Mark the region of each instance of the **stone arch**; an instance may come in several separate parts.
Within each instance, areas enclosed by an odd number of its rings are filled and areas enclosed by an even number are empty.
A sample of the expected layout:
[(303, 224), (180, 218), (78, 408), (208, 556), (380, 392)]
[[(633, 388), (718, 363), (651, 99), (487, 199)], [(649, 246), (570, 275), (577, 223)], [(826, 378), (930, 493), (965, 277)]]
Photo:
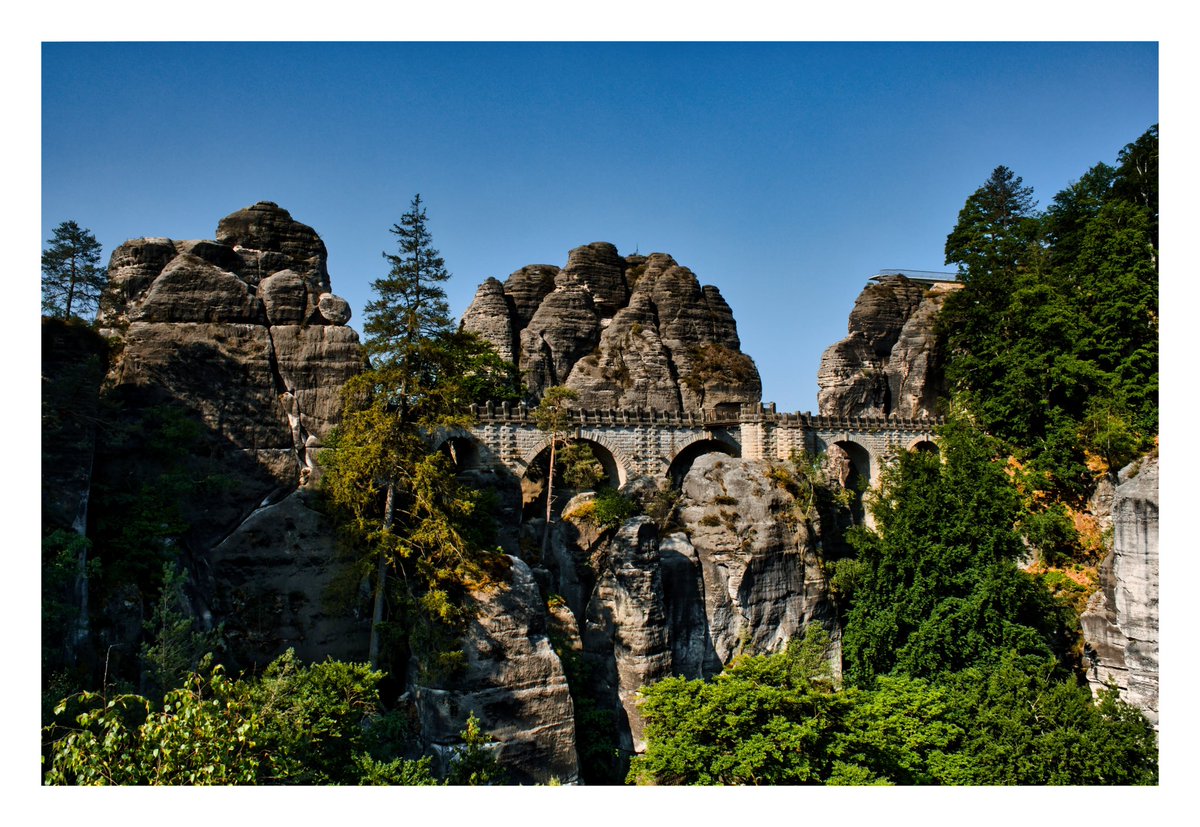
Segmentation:
[(878, 464), (868, 448), (855, 440), (848, 438), (834, 440), (827, 444), (826, 454), (831, 472), (844, 488), (857, 492), (850, 507), (854, 520), (863, 522), (870, 526), (871, 521), (863, 505), (861, 493), (867, 487), (873, 487), (877, 482), (875, 476)]
[[(526, 519), (536, 516), (544, 516), (547, 495), (546, 472), (549, 465), (550, 438), (547, 436), (526, 453), (525, 457), (520, 461), (518, 475), (520, 480), (522, 511)], [(582, 434), (573, 441), (587, 443), (603, 469), (605, 478), (601, 484), (619, 488), (626, 482), (627, 474), (620, 460), (606, 444)], [(555, 508), (561, 508), (568, 501), (559, 497), (562, 483), (555, 479)]]
[(454, 464), (456, 473), (481, 469), (486, 465), (485, 458), (487, 449), (475, 435), (465, 429), (455, 428), (439, 432), (434, 441), (434, 449), (449, 456)]
[(827, 446), (827, 452), (831, 461), (835, 463), (841, 459), (836, 452), (829, 449), (838, 449), (845, 458), (841, 475), (841, 483), (846, 486), (855, 476), (865, 480), (870, 484), (874, 484), (877, 464), (869, 448), (850, 438), (841, 438), (830, 441)]
[(667, 473), (667, 478), (675, 487), (679, 487), (690, 468), (699, 457), (709, 453), (721, 453), (735, 457), (741, 457), (740, 446), (732, 441), (710, 436), (702, 436), (695, 439), (684, 446), (671, 458)]
[[(575, 439), (597, 446), (604, 450), (596, 452), (597, 458), (605, 468), (606, 475), (613, 486), (619, 488), (627, 482), (635, 465), (625, 453), (602, 434), (592, 430), (581, 430)], [(550, 446), (550, 438), (548, 434), (528, 450), (518, 463), (518, 474), (524, 476), (531, 466)]]
[(930, 452), (936, 454), (940, 453), (938, 446), (932, 439), (926, 436), (922, 435), (911, 440), (905, 449), (910, 452)]

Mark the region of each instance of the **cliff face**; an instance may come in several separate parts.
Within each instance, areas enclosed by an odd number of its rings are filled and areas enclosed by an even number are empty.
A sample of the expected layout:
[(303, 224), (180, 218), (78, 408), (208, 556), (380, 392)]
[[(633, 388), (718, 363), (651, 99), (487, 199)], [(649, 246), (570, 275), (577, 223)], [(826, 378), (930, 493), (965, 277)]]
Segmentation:
[(675, 674), (691, 679), (713, 677), (737, 655), (778, 652), (813, 623), (821, 623), (839, 640), (834, 608), (809, 526), (794, 516), (794, 498), (770, 482), (769, 464), (712, 454), (700, 457), (685, 477), (678, 513), (682, 529), (661, 537), (650, 517), (634, 517), (614, 529), (602, 530), (588, 522), (578, 498), (564, 508), (564, 521), (556, 524), (546, 558), (535, 569), (547, 592), (562, 597), (562, 606), (554, 612), (564, 646), (578, 652), (585, 666), (571, 690), (612, 716), (615, 746), (626, 756), (645, 749), (637, 689)]
[(579, 406), (587, 408), (620, 408), (651, 407), (669, 412), (735, 412), (740, 404), (757, 402), (761, 397), (761, 381), (753, 361), (742, 352), (732, 312), (716, 287), (700, 285), (695, 275), (664, 254), (621, 256), (612, 244), (598, 242), (571, 250), (565, 268), (533, 264), (516, 271), (503, 284), (494, 278), (482, 283), (461, 325), (492, 343), (503, 357), (516, 363), (535, 398), (551, 386), (564, 384), (580, 392)]
[(1081, 620), (1091, 662), (1088, 677), (1094, 690), (1102, 689), (1111, 682), (1117, 686), (1123, 699), (1140, 708), (1157, 727), (1158, 717), (1158, 592), (1159, 570), (1158, 543), (1158, 457), (1152, 457), (1123, 469), (1112, 502), (1113, 549), (1101, 564), (1100, 590), (1093, 595)]
[[(180, 505), (190, 529), (185, 539), (196, 584), (192, 611), (215, 622), (223, 621), (236, 658), (244, 666), (260, 666), (292, 645), (303, 655), (352, 657), (365, 647), (366, 632), (351, 617), (333, 619), (321, 607), (323, 589), (328, 585), (334, 551), (332, 528), (297, 492), (316, 471), (316, 451), (340, 416), (339, 388), (362, 367), (358, 335), (348, 327), (348, 303), (330, 293), (325, 246), (316, 233), (273, 203), (261, 202), (220, 220), (214, 240), (191, 241), (145, 238), (129, 241), (113, 251), (99, 318), (102, 333), (114, 340), (116, 356), (108, 373), (106, 393), (124, 423), (139, 426), (168, 412), (181, 436), (180, 447), (218, 471), (200, 495)], [(148, 458), (102, 448), (99, 461), (109, 482), (136, 477), (145, 470)]]
[(950, 283), (927, 288), (900, 275), (884, 277), (863, 289), (850, 314), (848, 336), (826, 350), (822, 357), (818, 374), (818, 404), (821, 415), (844, 416), (896, 416), (908, 418), (926, 418), (936, 416), (936, 402), (943, 385), (942, 356), (934, 331), (936, 318), (947, 295), (959, 285)]

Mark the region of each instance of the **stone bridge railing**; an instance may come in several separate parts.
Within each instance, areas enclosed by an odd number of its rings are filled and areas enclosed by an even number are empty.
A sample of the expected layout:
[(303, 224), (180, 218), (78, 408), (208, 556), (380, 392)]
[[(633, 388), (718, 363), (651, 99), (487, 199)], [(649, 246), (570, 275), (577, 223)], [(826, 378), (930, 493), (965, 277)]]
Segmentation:
[[(815, 416), (809, 413), (778, 413), (774, 404), (742, 405), (736, 418), (704, 412), (679, 412), (648, 409), (572, 409), (570, 424), (576, 438), (586, 439), (605, 450), (597, 452), (616, 480), (623, 484), (630, 476), (672, 477), (703, 452), (719, 451), (752, 459), (786, 459), (794, 452), (823, 453), (836, 444), (848, 453), (858, 472), (875, 484), (884, 461), (889, 455), (934, 441), (934, 430), (941, 420), (919, 419)], [(535, 427), (532, 408), (524, 404), (490, 403), (470, 408), (476, 424), (465, 432), (445, 434), (447, 439), (467, 439), (473, 446), (471, 466), (481, 467), (505, 466), (520, 477), (548, 444), (548, 436)]]

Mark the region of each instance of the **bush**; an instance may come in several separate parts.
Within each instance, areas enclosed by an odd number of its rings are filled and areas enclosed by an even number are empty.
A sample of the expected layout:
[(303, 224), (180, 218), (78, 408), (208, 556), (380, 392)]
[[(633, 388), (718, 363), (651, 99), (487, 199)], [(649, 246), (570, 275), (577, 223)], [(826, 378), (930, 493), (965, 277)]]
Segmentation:
[(631, 498), (612, 488), (598, 490), (594, 503), (593, 517), (598, 525), (609, 527), (618, 525), (630, 518), (638, 515), (640, 510), (636, 502)]

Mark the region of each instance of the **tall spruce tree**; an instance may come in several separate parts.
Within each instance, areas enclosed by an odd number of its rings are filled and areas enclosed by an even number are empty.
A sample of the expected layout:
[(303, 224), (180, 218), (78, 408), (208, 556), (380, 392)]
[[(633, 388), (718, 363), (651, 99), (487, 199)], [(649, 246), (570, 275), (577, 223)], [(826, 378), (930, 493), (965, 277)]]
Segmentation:
[(392, 232), (398, 239), (397, 253), (383, 253), (391, 266), (388, 274), (371, 282), (376, 298), (366, 306), (365, 349), (371, 365), (345, 386), (343, 420), (322, 459), (326, 489), (335, 505), (345, 511), (354, 541), (367, 549), (373, 571), (373, 606), (368, 658), (373, 666), (378, 666), (389, 571), (402, 565), (404, 559), (416, 556), (430, 583), (450, 560), (465, 561), (478, 540), (471, 532), (477, 498), (457, 487), (452, 471), (432, 447), (428, 436), (439, 427), (462, 423), (459, 353), (443, 287), (449, 276), (440, 253), (432, 247), (425, 209), (418, 194)]
[(92, 233), (71, 220), (59, 223), (41, 256), (43, 313), (60, 318), (93, 316), (107, 278), (106, 268), (99, 265), (101, 246)]
[(1005, 166), (997, 166), (988, 180), (968, 198), (945, 245), (946, 264), (958, 264), (962, 280), (967, 283), (997, 280), (1012, 275), (1038, 234), (1038, 222), (1034, 212), (1033, 189), (1022, 185), (1022, 179)]

